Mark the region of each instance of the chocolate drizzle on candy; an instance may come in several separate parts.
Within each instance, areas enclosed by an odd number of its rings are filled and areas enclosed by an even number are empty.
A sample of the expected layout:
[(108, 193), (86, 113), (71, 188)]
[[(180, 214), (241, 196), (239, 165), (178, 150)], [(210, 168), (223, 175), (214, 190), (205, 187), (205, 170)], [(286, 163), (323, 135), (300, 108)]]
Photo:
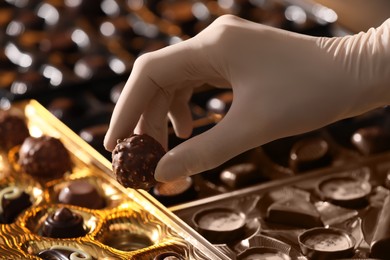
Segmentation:
[(117, 181), (125, 187), (129, 188), (149, 190), (152, 187), (157, 183), (154, 177), (154, 172), (158, 162), (165, 153), (165, 151), (161, 144), (149, 135), (144, 134), (140, 135), (132, 135), (131, 137), (121, 140), (119, 140), (112, 154), (112, 161), (113, 171), (116, 176)]

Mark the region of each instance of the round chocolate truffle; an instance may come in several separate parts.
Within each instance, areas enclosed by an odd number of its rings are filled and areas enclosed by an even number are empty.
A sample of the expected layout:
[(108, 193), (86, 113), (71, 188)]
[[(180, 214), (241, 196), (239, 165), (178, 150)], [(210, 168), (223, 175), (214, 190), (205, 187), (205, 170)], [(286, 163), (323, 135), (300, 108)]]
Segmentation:
[(0, 110), (0, 149), (4, 150), (8, 150), (14, 146), (22, 144), (25, 139), (29, 136), (29, 131), (26, 123), (24, 119), (18, 116), (12, 114), (4, 110)]
[(76, 180), (71, 182), (65, 187), (61, 190), (58, 196), (58, 201), (61, 203), (74, 205), (87, 208), (94, 209), (100, 209), (104, 207), (106, 203), (104, 198), (100, 195), (95, 186), (89, 182), (85, 180)]
[(63, 207), (58, 209), (48, 216), (45, 221), (42, 227), (42, 235), (47, 237), (56, 238), (72, 238), (84, 236), (88, 232), (84, 225), (84, 221), (81, 215), (76, 213), (65, 207)]
[(4, 187), (0, 192), (0, 223), (4, 224), (8, 224), (13, 222), (19, 214), (27, 208), (31, 206), (32, 204), (30, 200), (30, 196), (19, 188), (15, 186)]
[(35, 177), (49, 179), (53, 179), (62, 177), (64, 173), (72, 170), (72, 163), (70, 155), (64, 145), (59, 139), (49, 136), (44, 135), (36, 138), (34, 137), (29, 137), (25, 139), (19, 150), (19, 158), (18, 163), (25, 172)]
[(165, 153), (165, 151), (161, 144), (149, 135), (144, 134), (140, 135), (132, 135), (131, 137), (121, 140), (119, 140), (112, 154), (112, 161), (113, 171), (116, 176), (117, 181), (125, 187), (128, 188), (143, 189), (148, 190), (157, 183), (154, 177), (154, 172), (158, 162)]

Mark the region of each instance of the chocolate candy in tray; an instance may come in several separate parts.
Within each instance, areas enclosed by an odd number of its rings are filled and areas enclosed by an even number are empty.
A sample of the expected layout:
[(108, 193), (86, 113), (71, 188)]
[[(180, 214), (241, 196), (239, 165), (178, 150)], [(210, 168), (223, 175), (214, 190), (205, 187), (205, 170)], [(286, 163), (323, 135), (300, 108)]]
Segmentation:
[[(366, 157), (355, 163), (325, 168), (312, 173), (274, 181), (204, 199), (200, 202), (183, 204), (170, 208), (173, 212), (191, 226), (196, 229), (218, 248), (238, 259), (250, 259), (254, 256), (259, 257), (272, 256), (280, 259), (386, 259), (388, 252), (389, 240), (387, 234), (388, 204), (390, 191), (384, 187), (389, 170), (388, 162), (389, 153), (376, 157)], [(234, 227), (235, 218), (227, 218), (225, 214), (213, 212), (221, 209), (231, 211), (245, 219), (244, 231), (240, 231), (236, 235), (222, 236), (224, 231), (221, 227)], [(208, 218), (211, 223), (206, 227), (212, 227), (217, 234), (209, 233), (199, 228), (201, 215), (210, 211), (214, 214)]]
[[(163, 259), (164, 255), (177, 257), (177, 259), (199, 259), (194, 257), (196, 249), (207, 253), (207, 257), (201, 259), (217, 258), (228, 259), (205, 240), (197, 240), (195, 232), (187, 228), (175, 215), (168, 215), (156, 207), (152, 196), (142, 195), (135, 190), (126, 189), (113, 178), (109, 161), (104, 159), (61, 123), (49, 112), (35, 101), (13, 103), (9, 110), (3, 110), (2, 113), (17, 115), (19, 120), (2, 121), (4, 125), (25, 123), (29, 134), (22, 143), (1, 151), (0, 156), (0, 216), (1, 228), (0, 255), (5, 255), (13, 259), (73, 259), (75, 255), (84, 259)], [(186, 239), (195, 239), (200, 247), (194, 248)], [(179, 235), (180, 231), (187, 235)]]

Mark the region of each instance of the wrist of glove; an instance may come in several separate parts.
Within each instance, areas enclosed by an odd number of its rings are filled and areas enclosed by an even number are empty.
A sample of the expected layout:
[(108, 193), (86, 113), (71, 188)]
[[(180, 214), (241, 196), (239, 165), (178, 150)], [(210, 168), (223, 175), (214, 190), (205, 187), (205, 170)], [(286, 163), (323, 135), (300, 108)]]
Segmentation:
[(232, 88), (234, 95), (233, 103), (227, 115), (213, 128), (195, 137), (191, 138), (169, 151), (160, 161), (156, 168), (155, 179), (164, 182), (195, 174), (217, 166), (236, 155), (252, 148), (281, 137), (297, 134), (315, 129), (344, 118), (349, 117), (388, 103), (389, 99), (389, 49), (390, 19), (378, 28), (357, 35), (334, 38), (313, 37), (297, 34), (251, 22), (228, 15), (219, 18), (210, 26), (191, 39), (142, 56), (137, 61), (115, 108), (105, 140), (105, 147), (112, 151), (118, 138), (124, 138), (134, 132), (148, 133), (162, 143), (166, 144), (166, 115), (168, 115), (178, 136), (187, 137), (191, 132), (191, 115), (187, 104), (193, 89), (205, 83), (220, 87)]

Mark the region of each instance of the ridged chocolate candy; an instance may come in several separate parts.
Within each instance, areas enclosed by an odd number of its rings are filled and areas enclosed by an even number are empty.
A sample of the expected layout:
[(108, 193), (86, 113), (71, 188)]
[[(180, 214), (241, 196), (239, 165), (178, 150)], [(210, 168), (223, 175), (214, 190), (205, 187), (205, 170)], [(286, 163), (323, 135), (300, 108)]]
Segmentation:
[(4, 110), (0, 110), (0, 149), (7, 150), (14, 146), (22, 144), (25, 139), (29, 136), (29, 131), (26, 123), (23, 118), (19, 117), (20, 116), (13, 115), (8, 112)]
[(66, 148), (59, 139), (49, 136), (42, 136), (37, 138), (31, 137), (26, 138), (19, 151), (19, 158), (18, 163), (25, 172), (33, 176), (41, 178), (53, 179), (62, 177), (64, 173), (72, 169), (72, 164), (70, 156)]
[(143, 134), (141, 135), (132, 135), (131, 137), (119, 140), (112, 154), (112, 161), (113, 171), (118, 182), (127, 188), (142, 189), (148, 190), (157, 183), (154, 177), (154, 172), (158, 162), (165, 153), (165, 151), (161, 144), (149, 135)]

